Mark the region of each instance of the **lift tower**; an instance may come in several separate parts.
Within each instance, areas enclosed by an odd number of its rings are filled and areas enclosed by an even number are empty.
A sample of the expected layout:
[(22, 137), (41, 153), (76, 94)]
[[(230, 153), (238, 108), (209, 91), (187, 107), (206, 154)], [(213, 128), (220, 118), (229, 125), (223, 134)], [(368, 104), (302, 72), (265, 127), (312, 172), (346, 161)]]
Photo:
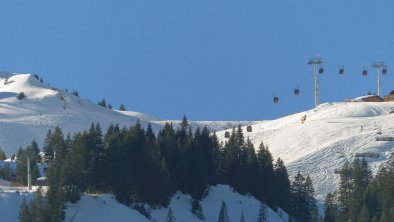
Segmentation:
[(309, 65), (313, 65), (314, 71), (314, 76), (315, 94), (315, 106), (316, 108), (319, 104), (319, 85), (318, 72), (322, 73), (323, 71), (323, 69), (318, 69), (319, 65), (323, 62), (321, 58), (311, 58), (307, 64)]
[(372, 67), (377, 69), (377, 73), (378, 79), (377, 83), (378, 85), (378, 95), (380, 98), (381, 94), (381, 84), (380, 75), (382, 69), (384, 73), (385, 74), (386, 74), (385, 71), (386, 73), (385, 69), (386, 71), (386, 66), (384, 62), (374, 62), (372, 65)]

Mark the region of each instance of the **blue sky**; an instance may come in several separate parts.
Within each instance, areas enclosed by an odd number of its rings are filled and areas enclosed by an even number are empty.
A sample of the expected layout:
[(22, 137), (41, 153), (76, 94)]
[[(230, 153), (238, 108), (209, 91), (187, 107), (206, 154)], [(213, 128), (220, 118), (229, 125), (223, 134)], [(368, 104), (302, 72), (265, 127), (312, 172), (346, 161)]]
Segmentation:
[[(356, 0), (285, 0), (281, 1), (255, 0), (171, 0), (167, 1), (149, 0), (125, 0), (109, 1), (93, 0), (43, 1), (20, 0), (0, 0), (0, 70), (22, 73), (37, 73), (52, 85), (65, 89), (78, 90), (81, 96), (94, 102), (104, 98), (116, 108), (123, 102), (127, 109), (146, 113), (166, 119), (179, 119), (185, 114), (192, 120), (252, 120), (271, 119), (312, 108), (314, 104), (312, 67), (306, 65), (310, 57), (322, 56), (326, 72), (321, 78), (321, 102), (340, 101), (377, 91), (376, 72), (370, 67), (373, 61), (385, 61), (390, 73), (383, 77), (383, 95), (394, 89), (394, 32), (392, 26), (394, 19), (394, 2), (389, 0), (382, 1)], [(302, 94), (296, 97), (291, 93), (298, 84)], [(272, 105), (272, 99), (274, 95), (280, 96), (280, 104)], [(338, 70), (342, 64), (345, 68), (345, 76), (338, 76)], [(361, 73), (363, 67), (368, 68), (369, 76), (363, 77)]]

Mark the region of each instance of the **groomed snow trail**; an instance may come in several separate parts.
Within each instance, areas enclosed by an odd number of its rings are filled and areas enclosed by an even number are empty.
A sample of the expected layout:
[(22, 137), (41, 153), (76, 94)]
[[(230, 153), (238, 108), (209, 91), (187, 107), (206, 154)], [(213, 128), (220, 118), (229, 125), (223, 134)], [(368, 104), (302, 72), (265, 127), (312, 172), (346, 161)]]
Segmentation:
[[(339, 179), (339, 175), (334, 173), (335, 169), (340, 169), (346, 161), (351, 162), (357, 153), (371, 152), (379, 155), (379, 158), (366, 158), (370, 165), (373, 172), (376, 172), (382, 164), (386, 162), (389, 155), (393, 152), (394, 142), (385, 142), (375, 141), (376, 137), (380, 131), (382, 136), (394, 136), (394, 114), (390, 114), (394, 107), (394, 103), (388, 102), (382, 103), (344, 102), (342, 103), (330, 103), (322, 104), (316, 108), (311, 110), (291, 115), (275, 120), (258, 123), (253, 125), (253, 132), (248, 133), (245, 128), (243, 128), (245, 136), (250, 138), (254, 144), (256, 149), (261, 142), (268, 146), (275, 159), (279, 157), (284, 160), (292, 179), (297, 172), (310, 175), (314, 183), (317, 199), (323, 200), (326, 194), (335, 190), (338, 184)], [(225, 142), (224, 131), (217, 133), (219, 138)], [(303, 124), (301, 120), (303, 116), (306, 116), (306, 120)]]

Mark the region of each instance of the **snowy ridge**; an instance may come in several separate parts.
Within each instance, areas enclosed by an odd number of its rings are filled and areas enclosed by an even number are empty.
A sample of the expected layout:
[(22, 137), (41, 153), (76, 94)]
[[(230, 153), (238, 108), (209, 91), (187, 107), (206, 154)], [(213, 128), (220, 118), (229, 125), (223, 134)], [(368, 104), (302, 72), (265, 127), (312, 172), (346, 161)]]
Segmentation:
[[(378, 158), (366, 158), (371, 165), (374, 172), (378, 171), (379, 166), (387, 161), (391, 153), (393, 152), (394, 142), (390, 142), (374, 141), (380, 132), (382, 136), (394, 136), (394, 114), (390, 114), (394, 108), (394, 103), (386, 102), (367, 103), (361, 102), (344, 103), (330, 103), (322, 104), (314, 109), (284, 117), (279, 119), (260, 123), (253, 125), (253, 132), (247, 133), (244, 127), (245, 136), (249, 137), (257, 148), (261, 141), (268, 146), (275, 159), (279, 157), (283, 159), (292, 177), (299, 171), (310, 174), (315, 186), (316, 193), (318, 200), (323, 200), (326, 194), (334, 190), (338, 184), (339, 176), (333, 172), (341, 167), (347, 161), (352, 161), (357, 153), (362, 153), (369, 152), (380, 155)], [(225, 141), (223, 130), (217, 134), (221, 140)], [(302, 123), (303, 116), (306, 116), (306, 121)]]
[[(36, 140), (41, 148), (48, 129), (53, 129), (58, 126), (62, 129), (64, 134), (80, 132), (89, 128), (92, 123), (100, 123), (104, 133), (111, 124), (119, 124), (120, 127), (127, 127), (135, 125), (139, 120), (142, 126), (146, 128), (147, 124), (151, 121), (154, 132), (158, 132), (162, 128), (167, 121), (138, 112), (128, 111), (118, 111), (109, 109), (93, 104), (88, 101), (61, 90), (44, 84), (39, 81), (30, 74), (12, 74), (5, 72), (0, 72), (0, 130), (2, 134), (0, 137), (0, 147), (5, 151), (7, 156), (15, 154), (20, 147), (25, 147), (30, 144), (32, 140)], [(207, 124), (209, 129), (213, 131), (221, 130), (235, 126), (239, 124), (246, 124), (246, 122), (236, 122), (227, 121), (217, 122), (210, 122), (191, 122), (192, 128), (201, 127)], [(17, 97), (22, 92), (26, 95), (25, 99), (19, 100)], [(175, 119), (172, 123), (175, 125), (181, 122)]]
[[(0, 146), (6, 152), (7, 156), (15, 153), (20, 147), (24, 147), (30, 144), (33, 139), (37, 141), (41, 147), (45, 136), (49, 129), (53, 129), (58, 126), (62, 128), (64, 134), (71, 133), (71, 134), (88, 129), (92, 123), (98, 123), (102, 126), (104, 133), (109, 124), (118, 124), (122, 127), (134, 125), (138, 121), (137, 117), (124, 115), (115, 111), (98, 106), (80, 98), (53, 87), (48, 86), (40, 82), (30, 74), (11, 74), (2, 72), (0, 75), (0, 130), (4, 133), (0, 137)], [(25, 98), (20, 100), (16, 96), (23, 91)], [(153, 128), (156, 132), (162, 127), (153, 123)], [(149, 121), (140, 120), (141, 124), (146, 127)]]

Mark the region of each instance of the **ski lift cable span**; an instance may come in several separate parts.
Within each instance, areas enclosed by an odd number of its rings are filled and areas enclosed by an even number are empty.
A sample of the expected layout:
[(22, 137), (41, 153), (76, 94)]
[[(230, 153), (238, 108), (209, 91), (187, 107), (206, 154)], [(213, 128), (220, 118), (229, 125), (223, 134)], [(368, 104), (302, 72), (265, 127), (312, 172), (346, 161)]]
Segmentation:
[[(246, 113), (244, 116), (246, 118), (257, 118), (261, 117), (262, 114), (264, 114), (274, 108), (270, 105), (266, 105), (268, 100), (272, 105), (272, 96), (269, 96), (269, 94), (265, 94), (265, 96), (255, 105), (250, 109)], [(281, 93), (285, 91), (284, 88), (288, 89), (291, 85), (294, 85), (294, 79), (298, 79), (300, 75), (305, 74), (306, 68), (307, 70), (307, 65), (302, 65), (298, 70), (292, 77), (286, 79), (288, 79), (289, 80), (283, 82), (275, 91), (276, 92)], [(304, 77), (297, 85), (299, 85), (307, 78), (306, 74)], [(261, 107), (265, 107), (263, 110), (259, 109)], [(278, 99), (281, 100), (278, 94)], [(276, 93), (273, 94), (276, 95)]]

